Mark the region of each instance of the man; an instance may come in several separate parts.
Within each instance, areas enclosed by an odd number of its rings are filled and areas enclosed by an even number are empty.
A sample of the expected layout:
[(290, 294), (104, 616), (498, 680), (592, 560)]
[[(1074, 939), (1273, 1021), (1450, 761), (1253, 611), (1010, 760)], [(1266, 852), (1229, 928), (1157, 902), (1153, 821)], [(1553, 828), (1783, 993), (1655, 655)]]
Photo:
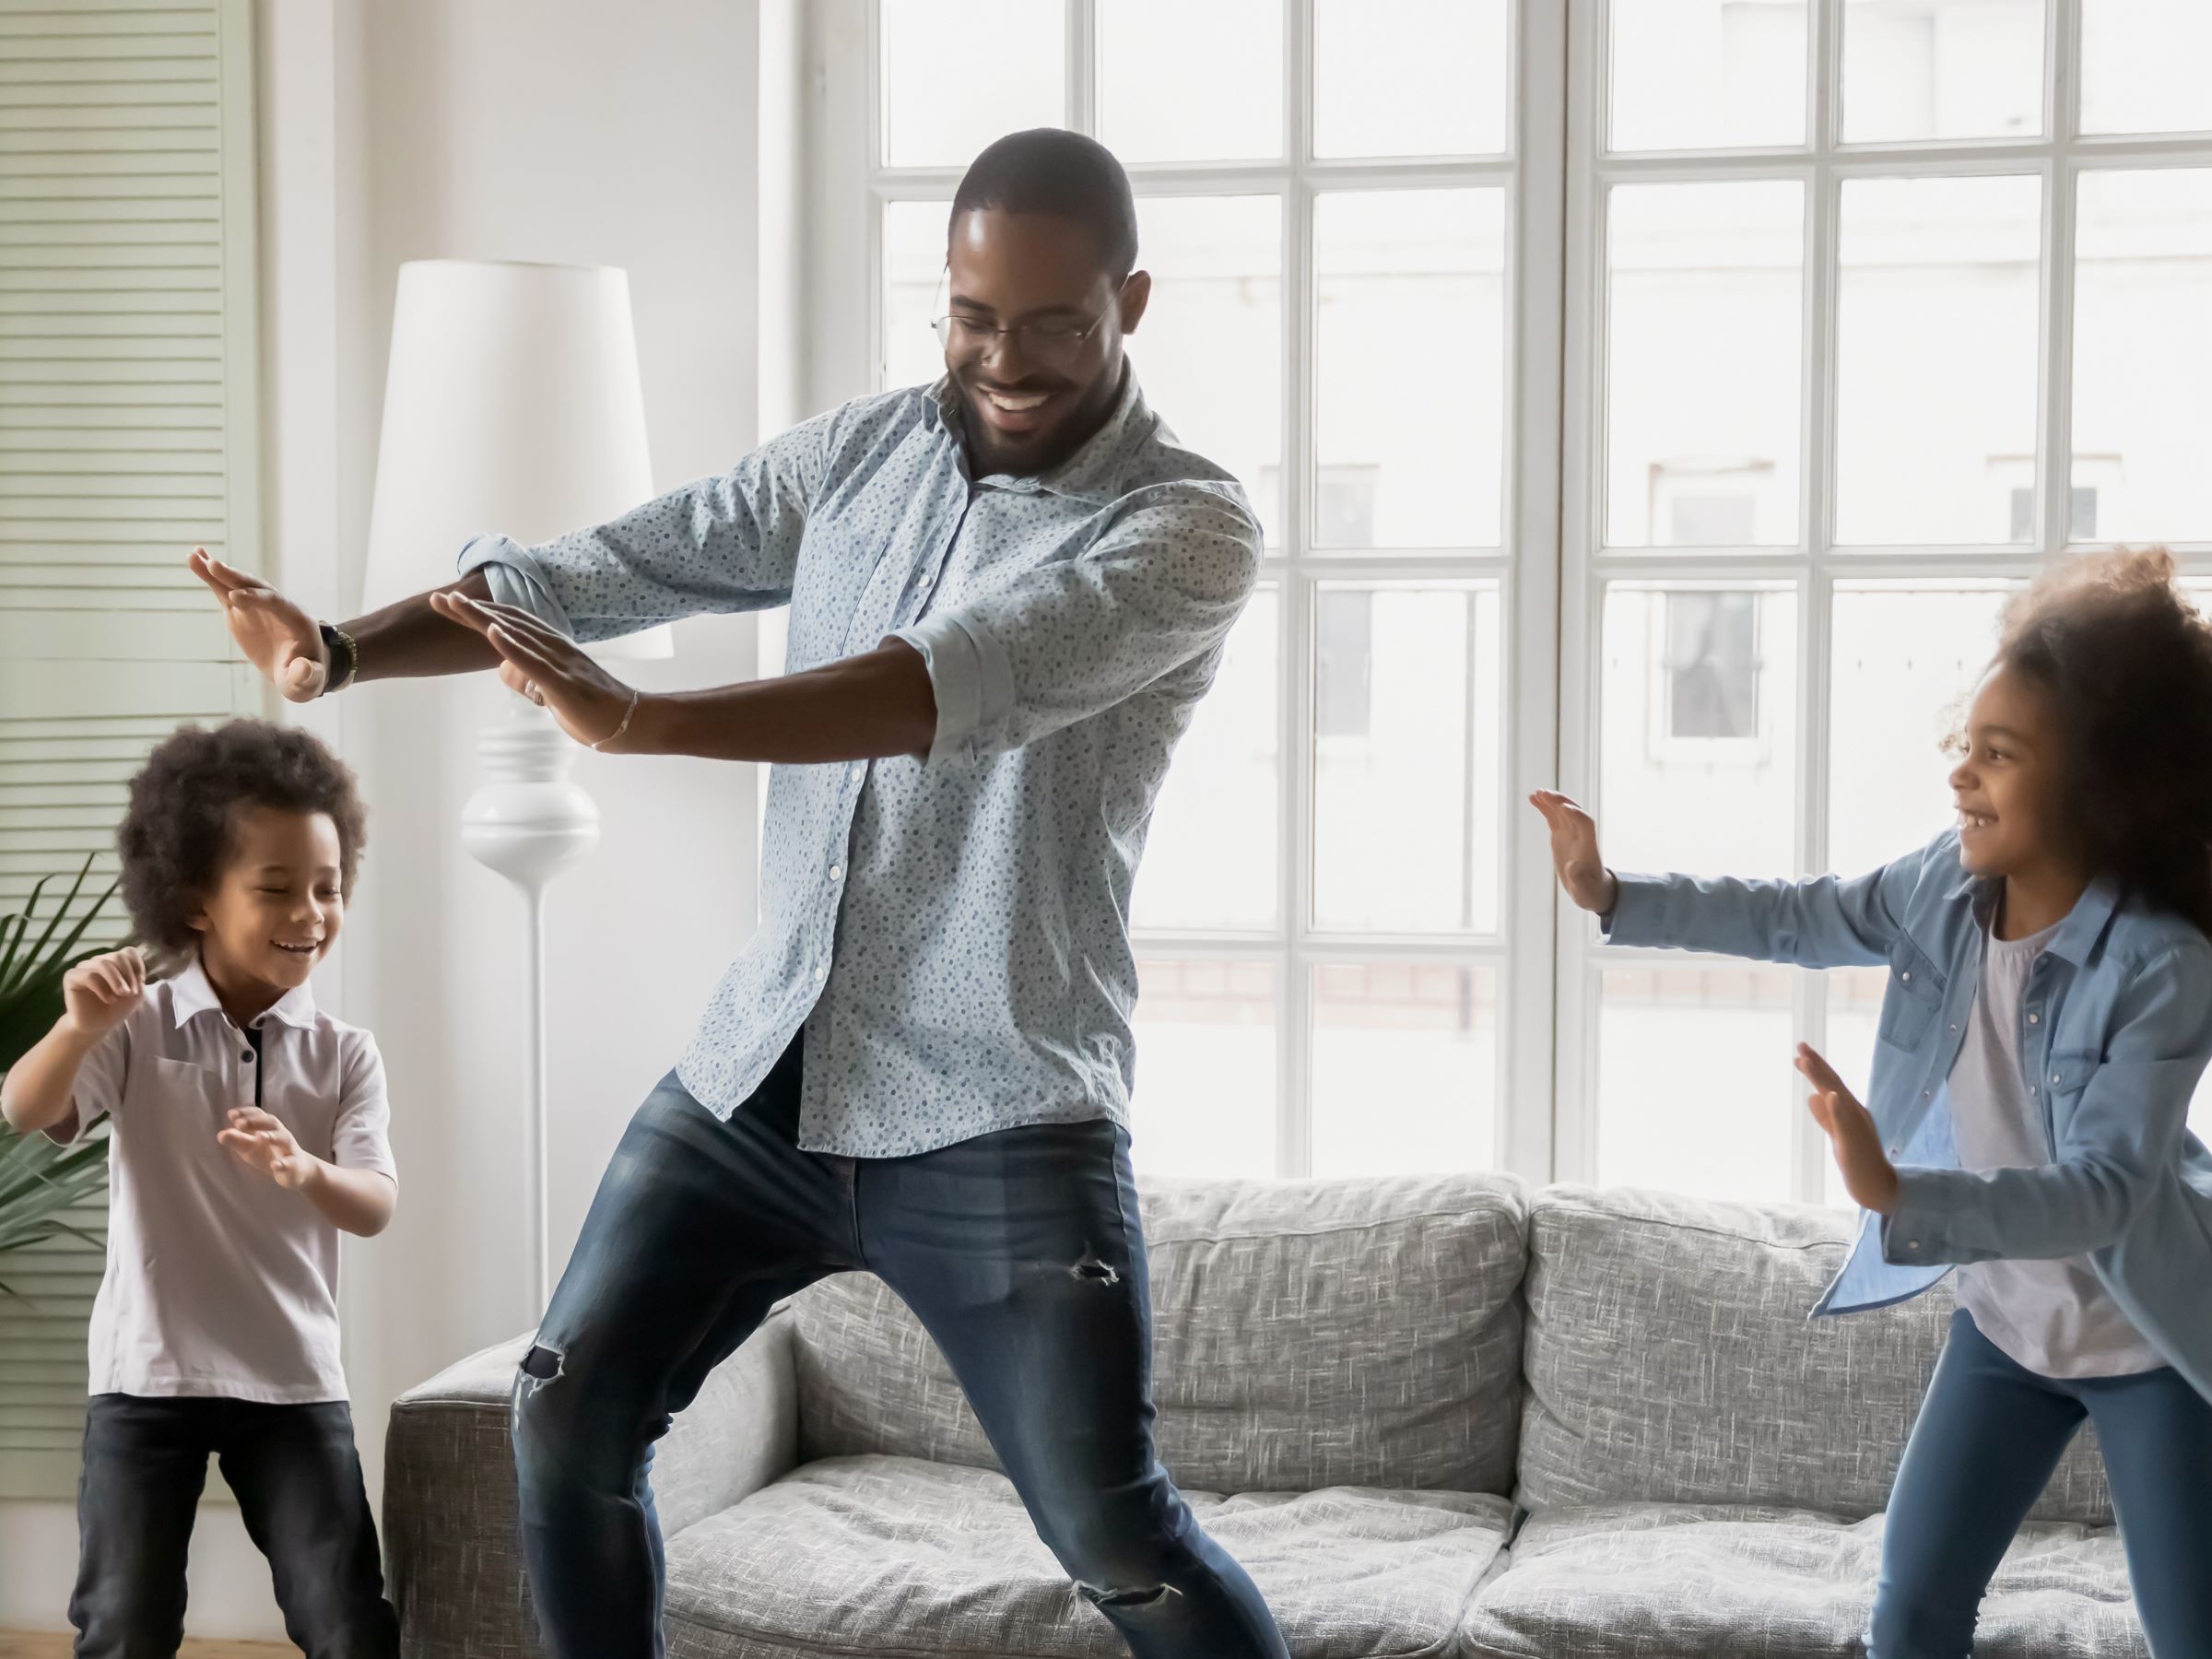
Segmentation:
[[(1168, 761), (1254, 582), (1262, 535), (1241, 492), (1219, 467), (1179, 447), (1140, 395), (1123, 347), (1148, 301), (1126, 175), (1094, 141), (1049, 129), (1000, 139), (971, 167), (949, 216), (944, 381), (843, 406), (775, 440), (731, 471), (535, 549), (490, 535), (465, 550), (462, 582), (335, 629), (321, 629), (263, 583), (195, 555), (242, 648), (294, 699), (359, 679), (491, 667), (594, 747), (772, 762), (759, 926), (716, 993), (690, 1047), (629, 1126), (517, 1381), (513, 1429), (529, 1573), (548, 1646), (565, 1659), (658, 1655), (663, 1563), (648, 1476), (652, 1441), (778, 1300), (832, 1271), (871, 1269), (909, 1303), (943, 1349), (1047, 1545), (1142, 1659), (1237, 1659), (1288, 1652), (1250, 1578), (1199, 1529), (1154, 1453), (1147, 1277), (1125, 1130), (1136, 982), (1126, 922), (1138, 850)], [(767, 682), (648, 698), (613, 679), (575, 646), (692, 613), (790, 605), (790, 675)]]

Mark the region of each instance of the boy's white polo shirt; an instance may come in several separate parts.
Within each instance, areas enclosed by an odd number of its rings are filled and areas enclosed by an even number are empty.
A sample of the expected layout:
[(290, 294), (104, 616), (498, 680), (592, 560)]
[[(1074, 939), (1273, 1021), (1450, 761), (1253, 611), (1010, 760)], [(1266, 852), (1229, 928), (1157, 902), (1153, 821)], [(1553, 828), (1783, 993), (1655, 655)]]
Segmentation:
[(371, 1033), (320, 1013), (307, 986), (291, 991), (259, 1018), (261, 1053), (227, 1015), (197, 960), (176, 978), (148, 985), (138, 1004), (86, 1058), (75, 1085), (72, 1113), (49, 1133), (73, 1143), (103, 1111), (112, 1117), (107, 1260), (89, 1329), (89, 1392), (159, 1396), (218, 1396), (284, 1405), (346, 1400), (337, 1318), (338, 1231), (301, 1194), (283, 1188), (216, 1141), (230, 1109), (256, 1104), (256, 1072), (261, 1070), (259, 1105), (286, 1124), (303, 1149), (343, 1167), (396, 1174), (388, 1142), (388, 1108), (382, 1060)]

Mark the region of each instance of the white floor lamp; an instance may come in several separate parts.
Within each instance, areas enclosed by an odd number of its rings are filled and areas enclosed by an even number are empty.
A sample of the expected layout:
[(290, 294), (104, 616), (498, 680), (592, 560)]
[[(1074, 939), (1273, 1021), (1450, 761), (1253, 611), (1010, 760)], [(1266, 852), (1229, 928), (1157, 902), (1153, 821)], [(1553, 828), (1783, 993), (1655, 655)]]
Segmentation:
[[(618, 268), (443, 260), (405, 263), (400, 268), (364, 586), (364, 610), (453, 581), (457, 554), (470, 535), (500, 530), (526, 544), (616, 517), (653, 493), (626, 273)], [(525, 999), (524, 1164), (531, 1322), (541, 1314), (552, 1285), (547, 1212), (547, 1106), (544, 890), (554, 876), (596, 846), (600, 817), (590, 796), (568, 776), (576, 747), (541, 709), (511, 695), (503, 716), (481, 730), (477, 745), (488, 778), (463, 810), (462, 842), (469, 854), (514, 883), (525, 902)], [(601, 659), (667, 657), (674, 647), (665, 626), (591, 649)]]

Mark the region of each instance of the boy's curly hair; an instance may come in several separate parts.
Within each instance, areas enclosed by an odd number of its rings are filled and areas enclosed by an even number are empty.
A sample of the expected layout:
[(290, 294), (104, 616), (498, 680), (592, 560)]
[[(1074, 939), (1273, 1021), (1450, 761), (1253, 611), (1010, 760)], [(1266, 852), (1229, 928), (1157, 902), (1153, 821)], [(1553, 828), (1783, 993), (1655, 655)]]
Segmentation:
[(1995, 662), (2014, 667), (2045, 689), (2064, 734), (2068, 777), (2064, 806), (2079, 846), (2093, 870), (2112, 875), (2212, 935), (2212, 627), (2174, 585), (2175, 559), (2163, 547), (2087, 554), (2053, 566), (2007, 605)]
[(239, 807), (264, 806), (300, 814), (327, 813), (338, 830), (343, 892), (351, 895), (365, 839), (365, 814), (353, 773), (308, 732), (257, 720), (236, 720), (211, 730), (184, 725), (156, 747), (129, 784), (129, 806), (118, 832), (123, 894), (140, 942), (161, 954), (189, 954), (197, 935), (190, 922), (218, 883), (232, 849), (233, 816)]

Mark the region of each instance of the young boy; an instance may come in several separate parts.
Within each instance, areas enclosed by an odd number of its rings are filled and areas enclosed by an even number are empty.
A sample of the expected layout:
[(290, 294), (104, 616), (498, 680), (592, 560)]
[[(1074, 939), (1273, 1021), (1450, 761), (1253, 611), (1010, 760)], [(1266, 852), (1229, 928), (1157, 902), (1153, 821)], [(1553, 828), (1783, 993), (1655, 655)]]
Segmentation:
[(124, 897), (144, 947), (175, 973), (151, 982), (138, 948), (87, 960), (65, 978), (63, 1018), (6, 1077), (0, 1105), (12, 1127), (74, 1142), (106, 1113), (112, 1134), (108, 1261), (91, 1320), (90, 1387), (79, 1498), (80, 1570), (70, 1609), (80, 1656), (173, 1654), (182, 1636), (187, 1547), (210, 1453), (218, 1457), (254, 1543), (269, 1559), (288, 1636), (312, 1659), (391, 1659), (399, 1647), (353, 1437), (335, 1316), (339, 1230), (371, 1237), (389, 1223), (397, 1197), (382, 1064), (371, 1035), (318, 1011), (307, 982), (338, 935), (363, 843), (364, 816), (351, 774), (310, 735), (245, 720), (210, 731), (186, 727), (162, 744), (133, 782), (120, 840)]

